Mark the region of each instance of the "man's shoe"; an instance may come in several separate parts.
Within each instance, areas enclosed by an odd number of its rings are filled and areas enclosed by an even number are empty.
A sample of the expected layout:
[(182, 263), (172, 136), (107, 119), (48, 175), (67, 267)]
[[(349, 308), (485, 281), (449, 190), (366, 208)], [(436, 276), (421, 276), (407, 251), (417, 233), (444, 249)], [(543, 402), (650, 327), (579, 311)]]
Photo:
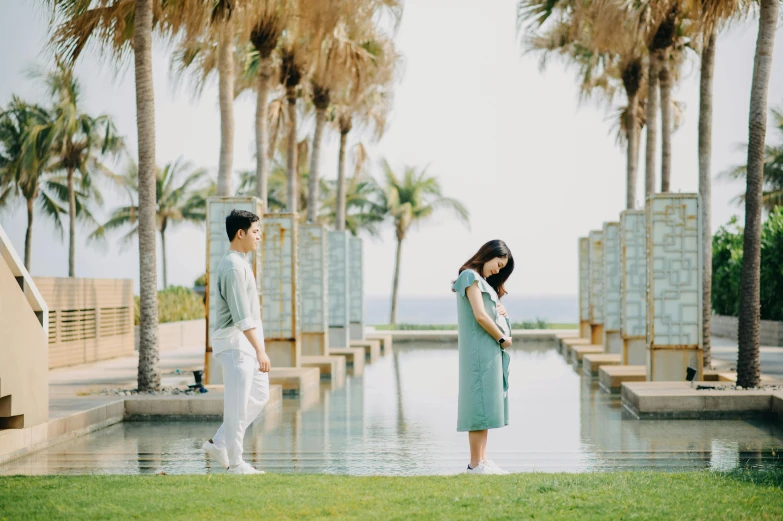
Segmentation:
[(210, 440), (206, 440), (202, 446), (202, 449), (213, 459), (219, 463), (221, 467), (225, 468), (229, 467), (228, 455), (226, 449), (220, 449)]
[(228, 474), (248, 475), (259, 474), (264, 474), (264, 471), (258, 470), (253, 467), (247, 462), (243, 462), (236, 466), (228, 468)]

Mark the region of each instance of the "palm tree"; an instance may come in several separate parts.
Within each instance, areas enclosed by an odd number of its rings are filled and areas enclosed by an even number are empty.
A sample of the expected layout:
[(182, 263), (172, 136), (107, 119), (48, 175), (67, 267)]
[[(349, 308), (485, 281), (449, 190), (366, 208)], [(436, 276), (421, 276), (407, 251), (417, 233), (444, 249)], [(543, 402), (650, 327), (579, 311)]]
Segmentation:
[(75, 184), (77, 172), (83, 190), (90, 190), (93, 175), (101, 175), (113, 178), (114, 174), (103, 164), (99, 161), (99, 156), (116, 155), (124, 148), (123, 140), (118, 135), (112, 119), (107, 114), (94, 117), (82, 112), (81, 85), (74, 76), (72, 69), (58, 61), (56, 68), (50, 71), (34, 71), (33, 76), (43, 79), (49, 93), (55, 101), (52, 111), (51, 134), (54, 142), (50, 144), (53, 162), (49, 168), (55, 171), (65, 171), (67, 179), (69, 226), (69, 244), (68, 277), (75, 277), (75, 246), (77, 203)]
[(393, 220), (397, 242), (395, 268), (393, 283), (390, 323), (396, 325), (397, 313), (397, 303), (401, 258), (401, 247), (412, 225), (420, 223), (433, 215), (435, 211), (445, 209), (453, 211), (459, 220), (467, 224), (469, 217), (469, 212), (462, 203), (454, 199), (443, 196), (439, 181), (435, 177), (428, 175), (426, 169), (418, 170), (412, 167), (406, 167), (403, 176), (396, 175), (386, 160), (382, 160), (382, 164), (384, 171), (384, 189), (381, 200), (381, 206)]
[[(352, 83), (356, 89), (361, 89), (367, 70), (374, 58), (356, 37), (361, 38), (366, 36), (360, 32), (368, 30), (360, 27), (356, 36), (348, 35), (349, 26), (341, 22), (321, 43), (315, 54), (313, 70), (310, 77), (312, 102), (315, 108), (315, 126), (311, 159), (309, 183), (309, 200), (314, 201), (319, 200), (318, 194), (321, 144), (327, 117), (326, 113), (331, 103), (331, 93), (336, 90), (345, 89)], [(308, 208), (307, 221), (315, 222), (318, 215), (318, 209), (314, 204)]]
[[(347, 184), (345, 190), (345, 205), (343, 229), (348, 231), (354, 236), (358, 236), (361, 231), (376, 237), (380, 235), (380, 226), (386, 219), (386, 208), (382, 205), (383, 195), (383, 190), (374, 178), (366, 174), (365, 169), (368, 162), (368, 157), (364, 146), (360, 143), (354, 146), (353, 161), (355, 166), (353, 174)], [(325, 190), (321, 216), (323, 221), (337, 229), (337, 181), (329, 181)]]
[[(204, 168), (194, 169), (191, 163), (185, 162), (180, 158), (156, 170), (156, 195), (157, 205), (156, 214), (157, 230), (160, 235), (163, 269), (163, 287), (167, 289), (167, 264), (166, 233), (170, 228), (185, 222), (202, 225), (206, 219), (206, 197), (216, 191), (213, 183), (203, 186), (208, 174)], [(136, 164), (131, 161), (127, 171), (121, 179), (131, 199), (130, 205), (117, 208), (113, 211), (108, 221), (96, 229), (89, 238), (94, 239), (103, 239), (107, 233), (118, 229), (130, 227), (123, 239), (128, 240), (138, 234), (138, 222), (139, 208), (134, 199), (138, 200), (138, 170)]]
[[(646, 150), (645, 173), (645, 191), (647, 195), (655, 193), (656, 162), (655, 158), (658, 127), (659, 95), (659, 79), (662, 70), (665, 77), (665, 88), (670, 89), (667, 54), (674, 42), (678, 21), (679, 3), (666, 0), (661, 2), (647, 1), (640, 2), (639, 15), (639, 30), (647, 35), (648, 59), (648, 83), (647, 87), (648, 95), (646, 105)], [(668, 108), (669, 94), (665, 93)]]
[[(701, 198), (702, 220), (703, 258), (704, 266), (712, 266), (711, 192), (711, 165), (712, 103), (713, 73), (718, 29), (739, 15), (745, 14), (756, 3), (745, 0), (738, 2), (734, 0), (705, 0), (700, 3), (696, 16), (701, 23), (701, 61), (700, 84), (699, 129), (699, 191)], [(703, 355), (705, 368), (711, 365), (711, 351), (712, 269), (704, 269), (703, 274)]]
[[(31, 268), (31, 252), (35, 206), (36, 202), (43, 213), (52, 220), (57, 230), (63, 232), (61, 216), (67, 212), (63, 206), (67, 192), (67, 185), (46, 171), (46, 167), (50, 160), (49, 149), (51, 142), (51, 115), (41, 106), (26, 103), (14, 95), (7, 109), (0, 113), (0, 210), (9, 207), (16, 197), (21, 196), (26, 201), (27, 222), (25, 241), (24, 263), (28, 273)], [(32, 140), (35, 146), (29, 146)]]
[[(779, 108), (770, 110), (772, 117), (772, 125), (778, 136), (778, 143), (765, 146), (763, 172), (763, 188), (761, 202), (763, 211), (768, 213), (772, 211), (778, 206), (783, 206), (783, 105)], [(730, 179), (747, 179), (747, 164), (741, 164), (721, 173), (720, 177)], [(746, 195), (742, 194), (735, 199), (738, 204), (744, 204)], [(747, 154), (747, 144), (742, 148)]]
[(345, 230), (347, 197), (345, 168), (348, 145), (348, 134), (353, 130), (355, 125), (361, 128), (370, 128), (374, 139), (379, 140), (385, 132), (387, 125), (387, 119), (392, 107), (392, 85), (398, 75), (402, 59), (395, 49), (391, 40), (383, 38), (372, 41), (373, 49), (371, 53), (375, 58), (370, 72), (365, 82), (361, 85), (353, 84), (339, 93), (334, 98), (335, 123), (340, 133), (340, 142), (338, 160), (338, 171), (336, 193), (335, 225), (337, 230)]
[(521, 0), (518, 4), (517, 18), (518, 32), (526, 28), (527, 35), (522, 39), (525, 52), (541, 52), (541, 65), (545, 66), (550, 55), (564, 57), (569, 65), (577, 68), (580, 85), (580, 99), (597, 96), (611, 103), (621, 86), (625, 92), (628, 104), (619, 112), (618, 143), (626, 148), (626, 208), (631, 209), (635, 207), (640, 133), (645, 121), (643, 110), (646, 88), (643, 71), (643, 62), (645, 47), (638, 32), (632, 29), (627, 10), (618, 2), (604, 2), (597, 4), (576, 5), (570, 2), (550, 2), (539, 0)]
[(774, 41), (780, 10), (780, 0), (760, 0), (759, 30), (755, 53), (749, 117), (749, 136), (747, 162), (744, 236), (738, 332), (737, 385), (744, 387), (757, 387), (760, 377), (759, 359), (760, 297), (760, 265), (762, 197), (768, 90), (771, 72)]
[(160, 389), (159, 358), (157, 336), (158, 325), (156, 251), (155, 236), (155, 128), (154, 91), (152, 77), (152, 41), (153, 21), (163, 36), (171, 37), (184, 26), (193, 7), (189, 4), (172, 2), (162, 5), (150, 0), (96, 0), (89, 2), (74, 2), (70, 0), (41, 0), (52, 9), (52, 46), (67, 66), (73, 64), (90, 41), (96, 39), (101, 45), (101, 51), (120, 62), (132, 49), (135, 75), (139, 166), (139, 262), (140, 284), (140, 330), (138, 386), (141, 391)]
[(268, 165), (267, 161), (269, 140), (268, 135), (268, 103), (273, 71), (272, 54), (277, 46), (283, 31), (285, 27), (288, 3), (284, 0), (268, 2), (257, 15), (257, 20), (252, 29), (250, 40), (256, 52), (257, 59), (252, 61), (257, 65), (257, 94), (255, 123), (256, 141), (256, 190), (255, 195), (262, 200), (264, 211), (268, 210)]

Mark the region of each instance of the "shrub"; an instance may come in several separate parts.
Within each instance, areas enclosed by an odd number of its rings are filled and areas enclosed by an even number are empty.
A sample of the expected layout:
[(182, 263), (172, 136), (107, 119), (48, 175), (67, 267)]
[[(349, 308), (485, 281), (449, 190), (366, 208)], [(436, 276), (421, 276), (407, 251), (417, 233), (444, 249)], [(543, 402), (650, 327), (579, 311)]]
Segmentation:
[[(205, 318), (205, 307), (203, 299), (189, 288), (178, 286), (173, 286), (158, 292), (158, 307), (159, 323), (163, 323), (199, 319)], [(135, 324), (139, 325), (139, 297), (135, 296)]]
[[(738, 316), (743, 250), (743, 230), (738, 224), (737, 218), (733, 217), (726, 226), (721, 227), (713, 238), (713, 258), (712, 307), (714, 312), (721, 315)], [(761, 246), (760, 289), (761, 319), (783, 321), (783, 207), (775, 207), (762, 225)]]

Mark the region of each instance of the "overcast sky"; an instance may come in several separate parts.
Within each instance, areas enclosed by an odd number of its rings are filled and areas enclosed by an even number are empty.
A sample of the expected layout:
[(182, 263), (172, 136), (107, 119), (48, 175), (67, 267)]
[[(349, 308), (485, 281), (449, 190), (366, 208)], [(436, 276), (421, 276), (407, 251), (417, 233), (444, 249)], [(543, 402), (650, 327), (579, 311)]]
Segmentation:
[[(429, 168), (440, 179), (445, 193), (465, 203), (471, 212), (470, 230), (443, 213), (412, 232), (403, 247), (401, 293), (404, 297), (446, 294), (459, 266), (485, 241), (498, 237), (508, 242), (518, 266), (507, 287), (517, 295), (574, 295), (577, 291), (577, 238), (617, 218), (625, 202), (625, 156), (610, 130), (613, 109), (593, 103), (579, 105), (574, 73), (555, 61), (542, 72), (536, 56), (521, 54), (515, 28), (515, 0), (408, 0), (396, 42), (405, 59), (405, 74), (396, 92), (391, 125), (383, 140), (371, 149), (375, 161), (384, 156), (397, 170), (406, 165)], [(219, 150), (219, 118), (216, 82), (206, 88), (198, 100), (171, 85), (168, 51), (159, 45), (153, 53), (158, 164), (164, 164), (181, 156), (216, 173)], [(747, 141), (750, 88), (757, 25), (754, 21), (723, 33), (718, 41), (714, 84), (713, 175), (746, 160), (739, 146)], [(0, 0), (0, 105), (5, 105), (13, 92), (31, 100), (41, 94), (24, 72), (31, 64), (44, 62), (47, 19), (32, 0)], [(111, 115), (133, 151), (136, 147), (135, 104), (132, 68), (118, 78), (92, 54), (86, 54), (76, 69), (84, 86), (86, 110)], [(673, 138), (672, 191), (697, 192), (698, 63), (693, 55), (673, 96), (685, 105), (685, 121)], [(88, 230), (79, 229), (76, 274), (81, 277), (139, 277), (136, 245), (122, 247), (116, 239), (102, 249), (84, 243)], [(200, 228), (185, 224), (168, 235), (170, 283), (188, 285), (205, 270), (205, 235)], [(367, 239), (365, 245), (365, 286), (367, 295), (390, 295), (394, 260), (394, 233), (388, 225), (381, 240)], [(67, 244), (42, 217), (34, 226), (32, 272), (33, 276), (67, 276)], [(253, 169), (254, 102), (249, 96), (236, 102), (235, 170)], [(717, 180), (713, 186), (713, 229), (742, 211), (731, 200), (744, 189), (741, 184)], [(0, 222), (21, 255), (24, 243), (25, 216), (21, 205), (0, 215)], [(775, 107), (783, 102), (783, 37), (777, 36), (769, 101)], [(326, 177), (336, 178), (338, 138), (329, 132), (320, 168)], [(106, 203), (103, 214), (125, 201), (120, 193), (105, 187)], [(642, 152), (638, 185), (640, 203), (644, 185)]]

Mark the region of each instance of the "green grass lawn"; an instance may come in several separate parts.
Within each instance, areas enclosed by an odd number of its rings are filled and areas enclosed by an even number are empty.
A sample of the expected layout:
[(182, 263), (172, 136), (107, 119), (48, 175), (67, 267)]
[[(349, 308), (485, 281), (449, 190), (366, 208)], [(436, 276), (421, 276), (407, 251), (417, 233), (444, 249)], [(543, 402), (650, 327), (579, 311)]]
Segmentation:
[(103, 519), (191, 520), (210, 519), (319, 519), (331, 517), (346, 519), (511, 519), (621, 519), (702, 520), (783, 519), (783, 471), (718, 473), (703, 471), (689, 473), (633, 472), (578, 474), (529, 473), (504, 476), (401, 477), (355, 477), (326, 475), (200, 476), (96, 476), (0, 477), (0, 519), (16, 520)]
[[(457, 324), (398, 324), (396, 325), (384, 324), (372, 326), (378, 331), (399, 330), (457, 330)], [(545, 329), (577, 329), (579, 324), (573, 323), (545, 323)], [(536, 329), (539, 327), (534, 323), (512, 323), (512, 329)]]

